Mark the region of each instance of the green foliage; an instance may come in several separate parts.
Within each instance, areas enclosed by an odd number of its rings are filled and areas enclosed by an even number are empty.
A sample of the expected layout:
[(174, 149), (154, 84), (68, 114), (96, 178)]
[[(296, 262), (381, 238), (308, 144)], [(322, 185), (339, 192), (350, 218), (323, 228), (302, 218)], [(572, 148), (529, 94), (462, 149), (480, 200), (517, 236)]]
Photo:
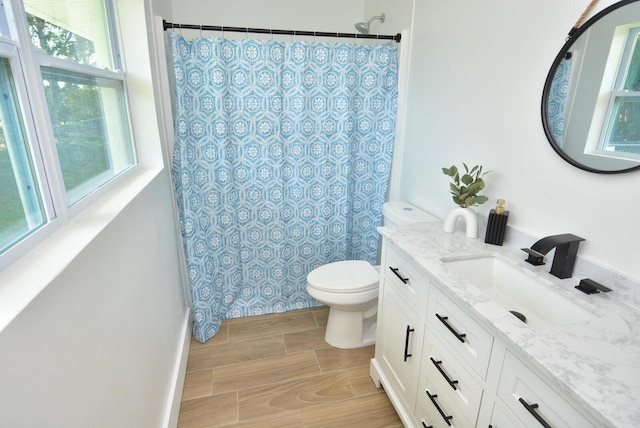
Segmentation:
[(32, 42), (35, 47), (43, 50), (48, 54), (55, 57), (68, 59), (82, 64), (95, 65), (95, 50), (93, 42), (74, 33), (49, 22), (39, 17), (27, 13), (27, 19)]
[(2, 208), (0, 211), (0, 249), (8, 242), (17, 231), (24, 231), (28, 230), (19, 194), (8, 151), (4, 139), (4, 133), (0, 131), (0, 184), (0, 201), (2, 201)]
[(640, 91), (640, 36), (636, 36), (636, 42), (627, 71), (627, 75), (625, 79), (624, 85), (622, 89), (632, 91)]
[[(110, 168), (108, 150), (107, 134), (103, 117), (101, 94), (96, 78), (72, 71), (65, 71), (57, 68), (45, 66), (41, 68), (45, 91), (65, 187), (68, 192)], [(27, 14), (32, 44), (54, 57), (69, 59), (81, 64), (95, 65), (95, 50), (93, 42), (34, 15)]]
[[(67, 190), (73, 189), (110, 168), (107, 150), (106, 132), (101, 106), (100, 91), (95, 81), (80, 81), (83, 75), (47, 67), (42, 67), (43, 79), (50, 83), (45, 85), (45, 90), (65, 186)], [(29, 228), (16, 182), (14, 168), (7, 148), (9, 144), (21, 144), (21, 141), (6, 141), (8, 137), (0, 120), (0, 201), (2, 205), (0, 212), (0, 248), (27, 233)], [(86, 65), (96, 65), (96, 56), (93, 42), (36, 16), (26, 13), (32, 44), (52, 56), (71, 60)]]
[(488, 197), (478, 194), (485, 188), (485, 183), (482, 177), (489, 173), (489, 171), (483, 173), (481, 165), (475, 165), (470, 170), (464, 162), (463, 164), (465, 171), (461, 176), (460, 170), (454, 165), (449, 168), (441, 168), (444, 174), (452, 178), (450, 185), (450, 191), (453, 201), (458, 205), (462, 207), (469, 207), (479, 205), (487, 201)]

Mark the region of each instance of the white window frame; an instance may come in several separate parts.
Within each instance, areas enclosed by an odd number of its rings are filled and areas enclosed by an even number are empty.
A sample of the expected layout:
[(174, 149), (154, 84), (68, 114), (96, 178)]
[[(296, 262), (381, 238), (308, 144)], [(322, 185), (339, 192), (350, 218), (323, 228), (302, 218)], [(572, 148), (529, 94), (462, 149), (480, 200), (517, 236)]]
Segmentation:
[[(33, 249), (60, 228), (81, 214), (113, 188), (120, 185), (140, 171), (138, 150), (135, 140), (126, 73), (122, 69), (123, 60), (121, 40), (116, 34), (121, 34), (118, 30), (118, 15), (114, 0), (104, 0), (107, 10), (107, 24), (112, 44), (114, 64), (119, 65), (118, 70), (106, 70), (53, 57), (32, 47), (24, 7), (22, 0), (4, 0), (4, 10), (0, 11), (0, 31), (10, 33), (11, 37), (0, 36), (0, 56), (8, 58), (10, 62), (26, 136), (36, 176), (41, 192), (42, 202), (45, 209), (45, 223), (0, 254), (0, 272)], [(47, 66), (122, 82), (124, 92), (126, 111), (133, 148), (133, 164), (113, 177), (73, 204), (69, 206), (58, 157), (41, 74), (41, 66)], [(6, 16), (6, 27), (4, 21), (1, 16)], [(115, 43), (114, 38), (118, 39), (121, 43)]]
[(632, 54), (636, 48), (637, 39), (640, 35), (640, 26), (636, 26), (629, 29), (622, 54), (619, 61), (619, 65), (613, 87), (610, 93), (606, 111), (603, 122), (602, 131), (598, 143), (596, 153), (606, 156), (632, 160), (638, 160), (638, 155), (624, 153), (607, 150), (606, 147), (610, 145), (609, 140), (612, 129), (611, 125), (615, 109), (616, 101), (621, 98), (633, 97), (636, 98), (640, 97), (640, 91), (631, 91), (622, 89), (627, 77), (631, 61)]
[(18, 101), (18, 110), (21, 114), (27, 145), (27, 150), (31, 157), (35, 175), (34, 179), (38, 184), (44, 209), (45, 223), (40, 227), (13, 245), (0, 256), (0, 269), (6, 265), (11, 263), (20, 255), (34, 247), (43, 237), (52, 232), (59, 222), (57, 211), (53, 198), (47, 196), (49, 192), (48, 184), (50, 175), (42, 154), (42, 148), (38, 143), (38, 134), (31, 109), (32, 105), (29, 101), (28, 86), (23, 75), (23, 67), (24, 59), (15, 40), (0, 36), (0, 56), (8, 60), (13, 77), (13, 81)]
[[(70, 62), (46, 55), (39, 52), (34, 52), (33, 56), (35, 65), (33, 71), (35, 81), (37, 82), (38, 98), (43, 101), (38, 104), (42, 107), (42, 111), (46, 132), (46, 141), (49, 141), (53, 149), (51, 154), (56, 165), (59, 165), (58, 151), (55, 148), (55, 140), (53, 128), (49, 116), (46, 98), (41, 71), (41, 67), (49, 67), (107, 79), (120, 82), (123, 84), (126, 107), (126, 113), (130, 124), (132, 124), (127, 92), (126, 77), (124, 72), (116, 72)], [(110, 180), (99, 186), (95, 187), (93, 191), (72, 204), (68, 200), (64, 185), (61, 168), (56, 168), (57, 178), (58, 182), (62, 184), (61, 193), (63, 206), (70, 212), (72, 216), (83, 209), (94, 200), (100, 196), (99, 190), (111, 181), (124, 174), (138, 163), (134, 145), (134, 163), (126, 170), (116, 175)], [(100, 175), (81, 185), (82, 187), (89, 186), (94, 182), (100, 182)], [(130, 136), (132, 143), (134, 140), (132, 125), (130, 127)]]

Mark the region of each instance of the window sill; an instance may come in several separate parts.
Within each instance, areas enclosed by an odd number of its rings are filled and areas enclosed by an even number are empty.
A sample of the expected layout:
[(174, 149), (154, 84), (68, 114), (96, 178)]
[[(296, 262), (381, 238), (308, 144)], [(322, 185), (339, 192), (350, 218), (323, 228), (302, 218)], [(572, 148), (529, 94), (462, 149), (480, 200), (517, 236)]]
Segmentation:
[(66, 268), (119, 214), (130, 203), (161, 173), (161, 168), (149, 169), (139, 168), (128, 177), (109, 191), (101, 198), (93, 203), (83, 212), (58, 229), (50, 236), (28, 253), (0, 273), (0, 332)]

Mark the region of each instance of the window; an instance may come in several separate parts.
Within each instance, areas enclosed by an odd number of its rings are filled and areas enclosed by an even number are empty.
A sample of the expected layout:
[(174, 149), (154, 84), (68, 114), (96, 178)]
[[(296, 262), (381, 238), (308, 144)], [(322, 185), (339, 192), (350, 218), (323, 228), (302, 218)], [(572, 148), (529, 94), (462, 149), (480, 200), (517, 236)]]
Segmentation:
[(109, 4), (101, 0), (24, 0), (25, 12), (35, 59), (39, 63), (53, 136), (69, 205), (73, 204), (130, 166), (135, 162), (125, 97), (124, 78), (110, 33)]
[(121, 82), (43, 66), (41, 71), (60, 165), (68, 198), (71, 202), (75, 202), (132, 164), (134, 160), (130, 134), (128, 130), (123, 86)]
[(614, 152), (621, 157), (634, 158), (640, 158), (640, 125), (637, 119), (640, 115), (640, 27), (635, 27), (630, 30), (620, 64), (614, 89), (611, 94), (607, 117), (607, 125), (604, 130), (601, 149), (608, 152)]
[[(119, 55), (115, 21), (111, 0), (14, 0), (11, 4), (6, 0), (0, 10), (0, 90), (3, 96), (0, 102), (0, 197), (3, 207), (0, 211), (0, 256), (38, 229), (57, 220), (68, 218), (69, 209), (99, 192), (104, 185), (136, 164), (126, 93), (126, 77)], [(15, 29), (10, 26), (7, 22), (15, 22)]]
[(32, 45), (50, 56), (100, 68), (114, 69), (119, 67), (114, 62), (114, 56), (111, 47), (107, 14), (107, 4), (100, 0), (24, 0), (25, 11)]
[(0, 210), (0, 252), (4, 251), (13, 244), (44, 224), (46, 219), (40, 188), (34, 168), (32, 152), (27, 140), (9, 58), (0, 58), (0, 198), (3, 206)]

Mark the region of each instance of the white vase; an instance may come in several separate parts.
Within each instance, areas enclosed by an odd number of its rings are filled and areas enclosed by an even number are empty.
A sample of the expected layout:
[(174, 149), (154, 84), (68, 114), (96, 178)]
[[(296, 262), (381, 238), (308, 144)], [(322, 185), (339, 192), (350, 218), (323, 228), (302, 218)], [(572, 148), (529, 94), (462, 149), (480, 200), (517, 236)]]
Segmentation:
[(476, 211), (468, 207), (456, 207), (450, 211), (444, 222), (443, 231), (447, 233), (451, 233), (454, 231), (457, 219), (461, 217), (464, 219), (466, 227), (466, 235), (468, 238), (475, 239), (478, 237), (478, 223)]

